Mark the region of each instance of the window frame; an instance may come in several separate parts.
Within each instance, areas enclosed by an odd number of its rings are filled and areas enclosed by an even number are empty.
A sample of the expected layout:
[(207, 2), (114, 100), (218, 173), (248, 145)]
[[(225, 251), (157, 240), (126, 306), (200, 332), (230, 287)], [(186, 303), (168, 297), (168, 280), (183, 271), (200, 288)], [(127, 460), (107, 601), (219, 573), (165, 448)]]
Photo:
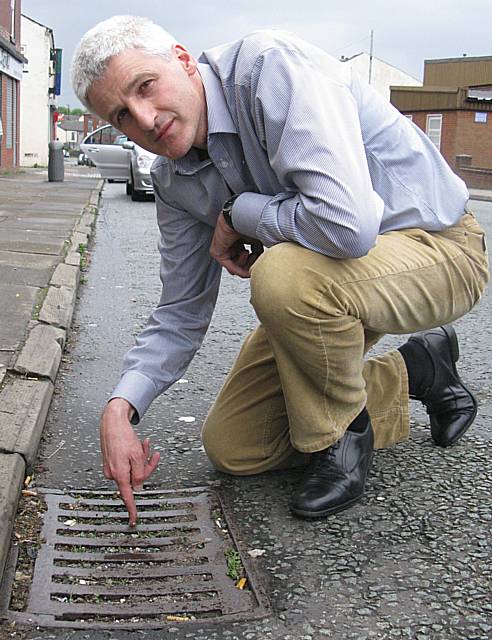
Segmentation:
[[(436, 147), (440, 151), (442, 138), (442, 133), (443, 113), (431, 113), (426, 115), (426, 134), (431, 141)], [(439, 121), (438, 137), (437, 142), (434, 138), (434, 133), (438, 129), (430, 126), (432, 119)], [(432, 135), (430, 134), (432, 130)]]

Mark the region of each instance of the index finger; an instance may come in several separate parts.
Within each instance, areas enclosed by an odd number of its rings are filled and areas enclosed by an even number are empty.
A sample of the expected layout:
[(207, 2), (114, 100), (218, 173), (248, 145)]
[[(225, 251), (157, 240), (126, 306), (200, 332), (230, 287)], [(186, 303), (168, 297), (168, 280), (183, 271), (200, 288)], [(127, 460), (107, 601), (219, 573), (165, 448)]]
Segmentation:
[(219, 261), (222, 266), (226, 268), (228, 272), (232, 275), (237, 275), (243, 278), (250, 278), (249, 270), (245, 268), (238, 266), (237, 263), (230, 259), (223, 259)]
[(129, 523), (132, 527), (136, 525), (137, 521), (137, 510), (135, 501), (132, 489), (128, 478), (123, 481), (117, 482), (121, 498), (125, 504), (129, 515)]

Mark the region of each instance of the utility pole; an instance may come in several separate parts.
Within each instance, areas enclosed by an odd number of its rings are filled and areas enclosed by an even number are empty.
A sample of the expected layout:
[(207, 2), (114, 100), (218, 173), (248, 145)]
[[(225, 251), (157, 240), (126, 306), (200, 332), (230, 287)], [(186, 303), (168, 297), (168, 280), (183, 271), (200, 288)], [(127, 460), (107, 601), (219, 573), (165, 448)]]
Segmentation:
[(368, 79), (370, 85), (371, 83), (372, 74), (373, 54), (374, 32), (374, 30), (371, 30), (370, 41), (370, 50), (369, 71), (369, 77)]

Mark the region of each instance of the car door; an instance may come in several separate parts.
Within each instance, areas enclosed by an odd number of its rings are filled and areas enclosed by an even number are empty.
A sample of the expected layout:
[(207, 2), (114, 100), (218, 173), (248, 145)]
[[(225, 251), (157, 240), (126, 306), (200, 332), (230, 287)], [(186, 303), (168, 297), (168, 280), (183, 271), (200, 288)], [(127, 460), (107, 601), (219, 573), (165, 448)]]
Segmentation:
[(121, 136), (121, 132), (108, 124), (97, 129), (87, 136), (80, 145), (81, 149), (86, 155), (98, 167), (103, 178), (122, 180), (127, 180), (130, 176), (130, 152), (122, 147)]

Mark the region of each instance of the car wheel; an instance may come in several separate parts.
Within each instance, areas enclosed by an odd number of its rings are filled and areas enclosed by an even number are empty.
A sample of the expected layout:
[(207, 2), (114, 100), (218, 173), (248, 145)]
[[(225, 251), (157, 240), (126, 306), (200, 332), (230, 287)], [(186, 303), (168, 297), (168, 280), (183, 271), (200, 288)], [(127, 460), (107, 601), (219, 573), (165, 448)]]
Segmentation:
[(143, 199), (145, 192), (139, 190), (133, 189), (131, 195), (132, 202), (133, 201), (139, 201), (143, 200)]
[(126, 195), (127, 195), (131, 196), (133, 192), (133, 183), (131, 180), (127, 180), (126, 185)]

